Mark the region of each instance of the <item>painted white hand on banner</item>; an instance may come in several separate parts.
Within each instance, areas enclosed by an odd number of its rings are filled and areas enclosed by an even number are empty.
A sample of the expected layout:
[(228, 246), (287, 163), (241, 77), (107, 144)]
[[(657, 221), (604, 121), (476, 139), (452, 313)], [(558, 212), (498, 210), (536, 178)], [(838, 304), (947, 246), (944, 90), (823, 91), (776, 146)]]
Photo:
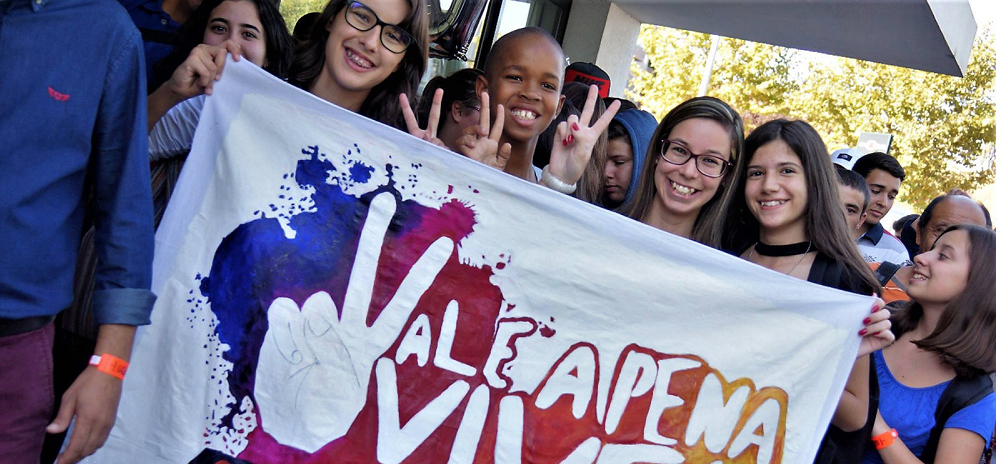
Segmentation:
[(490, 100), (487, 92), (481, 92), (481, 101), (480, 119), (478, 125), (468, 127), (464, 130), (464, 134), (456, 142), (456, 151), (471, 159), (503, 171), (511, 153), (511, 145), (507, 143), (500, 145), (500, 140), (504, 127), (504, 106), (499, 104), (496, 111), (494, 125), (490, 124)]
[(448, 238), (438, 238), (410, 269), (397, 291), (371, 326), (366, 324), (384, 236), (396, 209), (396, 199), (386, 192), (373, 198), (360, 238), (340, 316), (330, 295), (325, 292), (314, 293), (300, 308), (290, 298), (277, 298), (268, 309), (269, 328), (261, 347), (255, 380), (255, 394), (263, 429), (282, 444), (312, 452), (346, 433), (366, 402), (369, 381), (374, 363), (396, 340), (422, 295), (432, 283), (453, 251), (453, 242)]
[(595, 145), (599, 137), (606, 129), (620, 107), (620, 103), (616, 101), (611, 104), (598, 120), (590, 124), (598, 97), (598, 86), (591, 85), (580, 117), (572, 115), (565, 121), (558, 124), (550, 154), (549, 173), (566, 184), (576, 184), (580, 179), (591, 157)]

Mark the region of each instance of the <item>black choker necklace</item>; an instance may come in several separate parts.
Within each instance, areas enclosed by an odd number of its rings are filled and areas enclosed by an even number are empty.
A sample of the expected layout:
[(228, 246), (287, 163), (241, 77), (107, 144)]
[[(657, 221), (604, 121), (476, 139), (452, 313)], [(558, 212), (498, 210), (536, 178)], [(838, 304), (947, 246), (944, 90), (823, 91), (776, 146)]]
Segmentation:
[(762, 242), (757, 242), (754, 249), (758, 254), (771, 257), (776, 257), (791, 256), (808, 253), (811, 249), (811, 242), (809, 241), (798, 242), (798, 243), (783, 245), (769, 245)]

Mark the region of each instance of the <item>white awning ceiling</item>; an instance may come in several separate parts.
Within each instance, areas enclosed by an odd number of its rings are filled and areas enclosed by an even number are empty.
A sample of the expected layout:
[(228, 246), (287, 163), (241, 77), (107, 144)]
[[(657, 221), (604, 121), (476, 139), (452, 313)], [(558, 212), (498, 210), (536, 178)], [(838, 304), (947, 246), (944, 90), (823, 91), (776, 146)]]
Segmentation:
[(977, 27), (968, 0), (650, 0), (616, 0), (616, 4), (636, 19), (642, 22), (860, 59), (957, 76), (964, 76)]

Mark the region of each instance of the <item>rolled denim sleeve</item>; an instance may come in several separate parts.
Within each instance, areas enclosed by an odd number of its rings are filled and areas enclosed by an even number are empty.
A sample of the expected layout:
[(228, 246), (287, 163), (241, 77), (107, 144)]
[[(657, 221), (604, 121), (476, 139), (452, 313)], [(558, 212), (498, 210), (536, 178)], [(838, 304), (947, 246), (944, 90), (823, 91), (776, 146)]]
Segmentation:
[(156, 296), (150, 291), (153, 253), (153, 216), (148, 155), (146, 93), (142, 44), (137, 30), (131, 28), (109, 68), (105, 81), (94, 133), (91, 167), (94, 177), (96, 217), (96, 236), (95, 245), (98, 261), (95, 280), (94, 314), (97, 324), (143, 325), (150, 323), (150, 313)]

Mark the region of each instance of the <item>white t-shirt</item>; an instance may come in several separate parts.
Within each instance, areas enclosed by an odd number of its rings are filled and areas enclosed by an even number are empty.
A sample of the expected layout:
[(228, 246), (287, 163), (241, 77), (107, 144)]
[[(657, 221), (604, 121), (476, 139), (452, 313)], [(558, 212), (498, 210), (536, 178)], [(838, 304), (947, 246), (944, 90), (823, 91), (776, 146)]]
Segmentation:
[(876, 224), (860, 237), (857, 241), (858, 248), (866, 262), (889, 262), (901, 265), (908, 265), (912, 264), (908, 251), (904, 245), (900, 240), (886, 232), (881, 224)]
[(169, 158), (190, 151), (194, 135), (205, 100), (206, 95), (200, 95), (183, 101), (172, 108), (159, 120), (149, 133), (149, 148), (150, 162)]

